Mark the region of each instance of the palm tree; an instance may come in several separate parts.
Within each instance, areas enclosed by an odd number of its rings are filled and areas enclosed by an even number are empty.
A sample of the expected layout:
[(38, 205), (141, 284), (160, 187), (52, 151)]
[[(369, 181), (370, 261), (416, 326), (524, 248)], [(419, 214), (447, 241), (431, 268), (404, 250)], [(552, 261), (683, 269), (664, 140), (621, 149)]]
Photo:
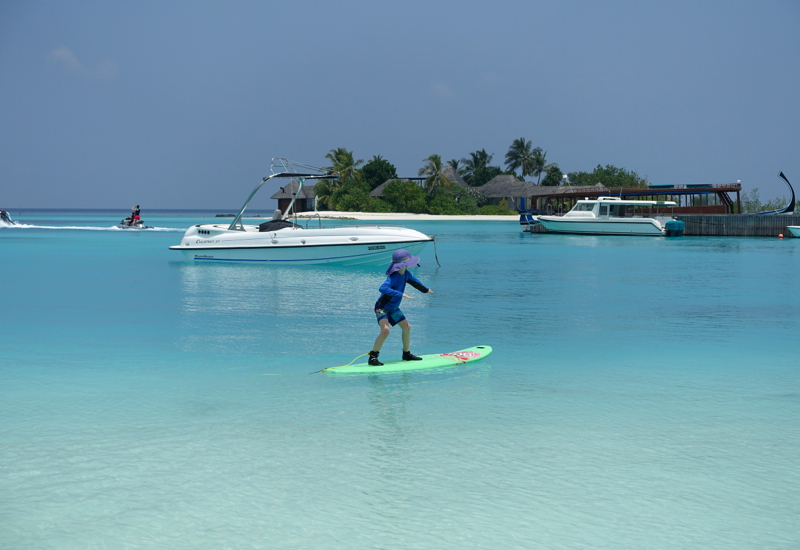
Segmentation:
[(332, 199), (333, 192), (338, 188), (337, 184), (339, 180), (320, 180), (314, 187), (314, 192), (316, 199), (317, 210), (321, 208), (331, 210), (335, 209)]
[(469, 178), (479, 169), (487, 167), (492, 160), (493, 154), (489, 154), (482, 148), (481, 150), (470, 153), (470, 158), (461, 159), (465, 166), (464, 171), (466, 181), (469, 182)]
[(441, 159), (440, 155), (434, 154), (424, 159), (425, 165), (419, 170), (418, 175), (423, 176), (427, 176), (425, 182), (425, 186), (428, 190), (431, 195), (439, 185), (443, 185), (448, 188), (452, 186), (452, 182), (444, 175), (443, 170), (444, 166)]
[(546, 156), (547, 152), (542, 150), (539, 146), (532, 151), (532, 160), (533, 170), (530, 174), (537, 177), (537, 185), (539, 185), (542, 173), (555, 166), (558, 164), (552, 164), (548, 165), (546, 162)]
[(353, 151), (347, 151), (345, 147), (341, 147), (330, 151), (330, 153), (326, 154), (326, 158), (332, 162), (332, 166), (323, 168), (339, 174), (341, 180), (345, 180), (353, 178), (359, 165), (365, 162), (361, 159), (355, 161)]
[(523, 137), (514, 140), (505, 157), (506, 168), (510, 171), (515, 171), (521, 167), (521, 174), (523, 178), (534, 174), (535, 167), (534, 158), (534, 152), (537, 150), (542, 151), (538, 148), (532, 150), (532, 142)]
[(464, 176), (467, 170), (459, 164), (463, 162), (456, 159), (452, 159), (447, 162), (447, 166), (449, 166), (460, 176)]

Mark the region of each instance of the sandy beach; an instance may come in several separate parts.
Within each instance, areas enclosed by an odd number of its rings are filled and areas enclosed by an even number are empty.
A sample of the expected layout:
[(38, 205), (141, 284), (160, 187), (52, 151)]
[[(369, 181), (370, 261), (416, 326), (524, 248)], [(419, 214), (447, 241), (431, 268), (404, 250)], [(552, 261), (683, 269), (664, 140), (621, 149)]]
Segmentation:
[(316, 218), (318, 214), (321, 219), (340, 219), (382, 221), (411, 220), (424, 221), (496, 221), (518, 224), (519, 220), (518, 215), (503, 216), (501, 215), (439, 215), (404, 213), (378, 213), (325, 211), (316, 213), (305, 212), (297, 215), (298, 219)]

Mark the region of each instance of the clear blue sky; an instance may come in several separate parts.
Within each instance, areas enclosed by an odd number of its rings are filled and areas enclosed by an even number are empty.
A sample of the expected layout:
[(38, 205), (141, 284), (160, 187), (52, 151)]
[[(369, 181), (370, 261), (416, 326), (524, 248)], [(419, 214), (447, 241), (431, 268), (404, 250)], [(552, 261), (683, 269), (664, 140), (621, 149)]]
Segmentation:
[(0, 208), (22, 207), (159, 208), (236, 208), (269, 169), (269, 158), (279, 156), (324, 166), (327, 151), (344, 146), (366, 161), (378, 153), (395, 165), (401, 176), (416, 175), (426, 156), (437, 152), (447, 161), (484, 147), (499, 165), (514, 138), (526, 137), (567, 173), (607, 163), (633, 170), (655, 183), (736, 182), (761, 189), (762, 200), (787, 193), (777, 174), (781, 169), (800, 191), (800, 4), (797, 0), (701, 2), (462, 1), (346, 2), (61, 1), (5, 0), (0, 3)]

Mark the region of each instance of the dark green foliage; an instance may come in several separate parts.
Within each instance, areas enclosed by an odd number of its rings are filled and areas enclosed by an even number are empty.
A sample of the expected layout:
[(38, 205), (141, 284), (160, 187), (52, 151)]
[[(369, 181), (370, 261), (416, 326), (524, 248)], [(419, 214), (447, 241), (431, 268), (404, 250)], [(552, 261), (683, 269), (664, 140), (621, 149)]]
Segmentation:
[(600, 182), (607, 187), (644, 187), (648, 184), (646, 178), (641, 177), (635, 172), (609, 165), (602, 167), (599, 163), (592, 173), (582, 172), (572, 172), (568, 174), (570, 185), (575, 186), (593, 186)]
[(314, 191), (317, 201), (316, 205), (318, 210), (334, 210), (335, 208), (330, 199), (334, 191), (338, 186), (338, 181), (326, 180), (320, 180), (314, 187)]
[(487, 167), (493, 158), (493, 154), (488, 154), (483, 148), (481, 150), (470, 153), (468, 158), (461, 159), (464, 164), (463, 171), (464, 169), (463, 177), (465, 181), (469, 183), (477, 170)]
[(474, 189), (468, 189), (455, 185), (449, 188), (438, 188), (428, 199), (428, 210), (430, 214), (449, 215), (477, 214), (480, 206), (486, 204), (487, 200), (483, 194), (479, 191)]
[(397, 178), (396, 167), (390, 163), (379, 155), (375, 156), (360, 169), (364, 180), (370, 186), (370, 190), (373, 190), (380, 185), (390, 179)]
[(359, 178), (344, 181), (341, 186), (332, 193), (330, 202), (334, 205), (336, 210), (340, 211), (361, 212), (392, 212), (391, 207), (383, 201), (369, 195), (370, 190), (366, 182)]
[(396, 180), (387, 184), (383, 189), (383, 201), (391, 207), (396, 212), (419, 213), (427, 213), (426, 194), (425, 190), (415, 183), (411, 181), (406, 181)]
[(546, 177), (542, 180), (541, 185), (544, 186), (557, 186), (561, 185), (563, 177), (563, 173), (558, 166), (553, 166), (547, 173)]
[(429, 214), (442, 215), (457, 215), (464, 214), (452, 195), (444, 190), (440, 189), (428, 198), (427, 206)]
[[(481, 166), (473, 171), (469, 178), (465, 180), (469, 185), (474, 187), (481, 186), (499, 175), (506, 174), (501, 168), (494, 166)], [(515, 173), (511, 172), (511, 174), (516, 175)]]

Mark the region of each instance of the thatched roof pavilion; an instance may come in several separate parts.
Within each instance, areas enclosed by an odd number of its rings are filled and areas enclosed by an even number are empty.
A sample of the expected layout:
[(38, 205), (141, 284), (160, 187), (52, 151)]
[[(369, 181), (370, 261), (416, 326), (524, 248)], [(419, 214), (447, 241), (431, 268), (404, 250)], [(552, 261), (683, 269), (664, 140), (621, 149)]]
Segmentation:
[(446, 166), (442, 172), (450, 181), (459, 186), (467, 188), (471, 188), (458, 174), (451, 166)]
[(475, 187), (479, 190), (489, 199), (499, 199), (513, 197), (528, 197), (532, 195), (536, 187), (533, 183), (519, 180), (516, 176), (504, 174), (495, 177), (481, 187)]

